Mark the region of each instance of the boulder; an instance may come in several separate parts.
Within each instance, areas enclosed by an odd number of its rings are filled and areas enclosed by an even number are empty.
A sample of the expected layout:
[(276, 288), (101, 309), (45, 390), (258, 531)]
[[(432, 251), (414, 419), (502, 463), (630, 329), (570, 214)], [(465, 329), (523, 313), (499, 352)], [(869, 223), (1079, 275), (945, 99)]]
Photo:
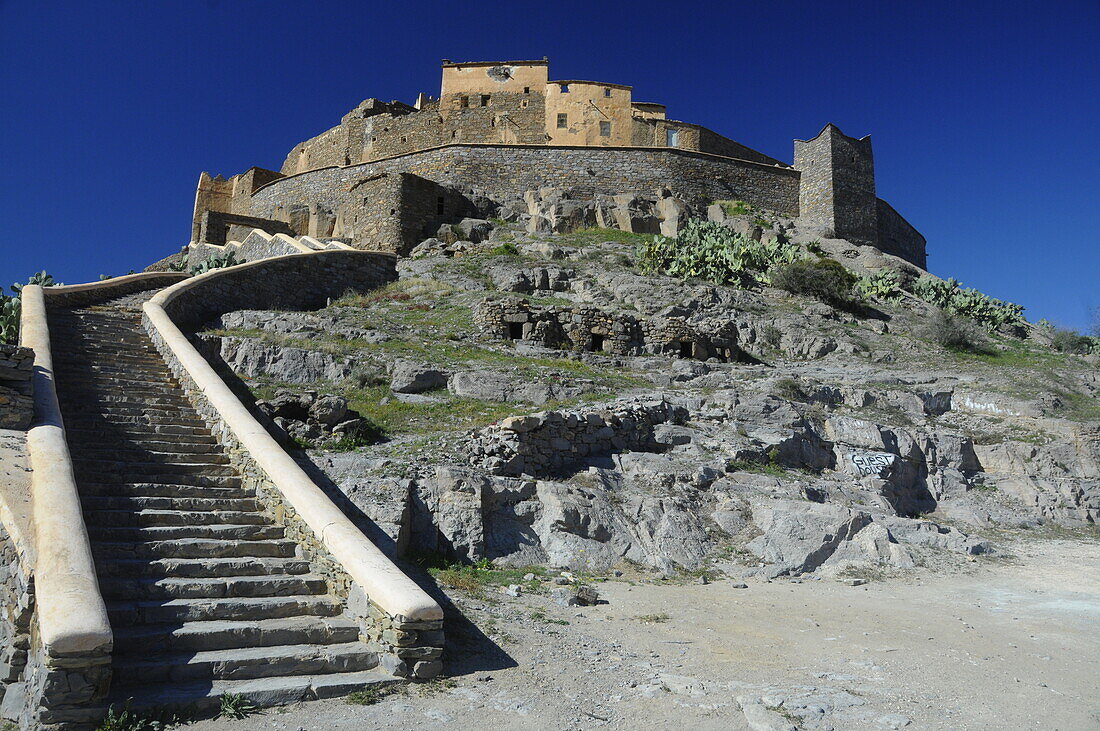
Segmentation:
[(433, 368), (428, 364), (405, 360), (400, 360), (394, 363), (391, 372), (391, 389), (397, 393), (420, 393), (445, 387), (447, 383), (447, 376), (443, 371)]

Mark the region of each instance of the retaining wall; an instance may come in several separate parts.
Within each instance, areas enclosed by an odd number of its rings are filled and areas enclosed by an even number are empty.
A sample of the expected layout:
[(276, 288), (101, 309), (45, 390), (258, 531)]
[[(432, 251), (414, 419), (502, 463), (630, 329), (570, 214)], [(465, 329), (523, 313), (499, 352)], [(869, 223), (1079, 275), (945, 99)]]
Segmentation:
[(499, 201), (520, 200), (524, 191), (548, 186), (561, 187), (583, 196), (610, 195), (633, 191), (650, 192), (667, 187), (683, 198), (736, 199), (790, 216), (798, 216), (799, 174), (797, 170), (708, 154), (667, 148), (610, 147), (606, 148), (471, 144), (445, 146), (353, 166), (323, 168), (276, 180), (254, 191), (250, 215), (275, 218), (277, 209), (295, 205), (317, 205), (333, 210), (355, 205), (353, 189), (361, 179), (381, 173), (409, 172), (444, 185), (477, 191)]

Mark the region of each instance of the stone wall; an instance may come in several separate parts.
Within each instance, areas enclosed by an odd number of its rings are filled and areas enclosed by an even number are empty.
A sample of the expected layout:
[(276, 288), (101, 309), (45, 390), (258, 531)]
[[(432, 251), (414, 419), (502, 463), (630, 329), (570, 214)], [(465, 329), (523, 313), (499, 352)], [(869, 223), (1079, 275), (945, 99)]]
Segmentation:
[(923, 269), (927, 269), (926, 239), (890, 205), (881, 199), (877, 199), (877, 221), (878, 231), (876, 247), (886, 253), (892, 254), (915, 264)]
[(802, 226), (809, 229), (818, 229), (823, 236), (842, 238), (859, 243), (875, 244), (878, 236), (877, 214), (878, 210), (875, 186), (873, 154), (870, 137), (856, 139), (843, 134), (835, 125), (829, 124), (813, 139), (807, 141), (795, 140), (795, 165), (802, 173), (799, 200)]
[(194, 241), (221, 246), (232, 240), (240, 240), (254, 229), (260, 229), (270, 234), (305, 235), (305, 231), (297, 232), (285, 221), (208, 210), (202, 215), (199, 233)]
[(798, 216), (799, 173), (795, 170), (674, 149), (509, 146), (503, 145), (452, 145), (361, 165), (317, 170), (281, 179), (257, 190), (252, 199), (251, 215), (274, 218), (278, 208), (294, 205), (317, 205), (333, 210), (359, 204), (363, 198), (353, 191), (359, 181), (384, 172), (408, 172), (445, 186), (476, 191), (500, 202), (520, 200), (524, 191), (550, 186), (566, 189), (578, 196), (612, 195), (635, 191), (649, 192), (667, 187), (680, 197), (702, 200), (739, 199), (763, 209), (772, 210), (788, 216)]
[(396, 280), (396, 258), (382, 253), (372, 255), (356, 251), (330, 251), (316, 254), (290, 256), (266, 260), (256, 266), (244, 265), (219, 271), (218, 275), (196, 283), (187, 296), (174, 298), (165, 305), (166, 312), (180, 328), (199, 326), (226, 312), (241, 309), (302, 310), (319, 309), (348, 290), (365, 291)]
[(749, 360), (738, 344), (738, 332), (734, 322), (705, 320), (690, 323), (681, 318), (664, 318), (642, 319), (626, 313), (613, 313), (590, 306), (564, 307), (559, 306), (539, 307), (519, 298), (486, 299), (476, 307), (475, 321), (482, 331), (496, 338), (537, 343), (545, 347), (620, 355), (660, 354), (699, 360), (714, 358), (722, 362)]
[(33, 402), (32, 381), (34, 353), (31, 349), (7, 344), (0, 344), (0, 429), (25, 430), (29, 428), (33, 415)]
[(498, 424), (469, 432), (465, 448), (470, 463), (499, 475), (556, 476), (588, 458), (622, 451), (648, 451), (658, 447), (653, 435), (653, 425), (665, 423), (682, 423), (689, 417), (686, 409), (660, 401), (626, 401), (609, 404), (605, 409), (586, 411), (553, 411), (504, 419)]
[(18, 717), (25, 703), (24, 671), (28, 661), (28, 655), (31, 645), (30, 633), (34, 609), (33, 577), (30, 556), (23, 554), (4, 526), (0, 523), (0, 682), (5, 690), (4, 702), (0, 706), (1, 715), (7, 718)]
[(474, 205), (461, 193), (421, 177), (406, 173), (382, 173), (364, 179), (354, 186), (351, 192), (354, 198), (339, 210), (340, 234), (354, 242), (357, 248), (405, 254), (417, 244), (435, 234), (441, 224), (477, 214)]

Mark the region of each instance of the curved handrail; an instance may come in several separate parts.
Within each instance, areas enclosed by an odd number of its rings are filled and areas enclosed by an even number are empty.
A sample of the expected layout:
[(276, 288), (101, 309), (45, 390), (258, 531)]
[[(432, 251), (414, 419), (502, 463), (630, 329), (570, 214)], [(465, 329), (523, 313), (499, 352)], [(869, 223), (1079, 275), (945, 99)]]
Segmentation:
[(168, 304), (216, 278), (292, 258), (321, 257), (333, 254), (379, 256), (371, 252), (323, 251), (268, 259), (209, 272), (163, 290), (143, 305), (148, 321), (228, 428), (281, 493), (288, 504), (315, 534), (328, 551), (374, 603), (390, 615), (403, 617), (410, 621), (433, 621), (443, 619), (442, 608), (401, 570), (353, 524), (256, 419), (177, 326), (165, 310)]
[(21, 324), (21, 343), (34, 350), (34, 422), (26, 437), (31, 463), (31, 504), (36, 546), (35, 587), (39, 634), (47, 654), (53, 657), (94, 653), (109, 654), (113, 644), (113, 634), (98, 583), (56, 391), (44, 292), (40, 285), (27, 285), (22, 289)]

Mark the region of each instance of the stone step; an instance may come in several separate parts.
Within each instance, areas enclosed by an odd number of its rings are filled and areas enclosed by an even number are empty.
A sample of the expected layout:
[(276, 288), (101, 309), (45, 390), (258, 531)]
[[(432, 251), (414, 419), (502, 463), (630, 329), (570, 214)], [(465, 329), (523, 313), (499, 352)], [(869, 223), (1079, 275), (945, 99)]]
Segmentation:
[(86, 523), (101, 526), (165, 526), (227, 524), (239, 524), (262, 525), (272, 523), (269, 518), (258, 512), (218, 511), (130, 510), (84, 510)]
[(170, 475), (161, 475), (147, 476), (143, 479), (135, 479), (126, 475), (102, 474), (85, 474), (77, 473), (77, 480), (79, 486), (87, 485), (94, 491), (113, 485), (130, 486), (134, 485), (167, 484), (194, 487), (225, 488), (239, 488), (243, 484), (240, 476)]
[(151, 497), (186, 497), (230, 499), (235, 498), (253, 498), (256, 494), (251, 490), (241, 487), (216, 487), (154, 483), (92, 483), (80, 481), (78, 483), (81, 495)]
[(163, 436), (170, 435), (173, 439), (178, 436), (197, 436), (207, 438), (211, 437), (210, 431), (204, 422), (198, 421), (183, 424), (168, 422), (141, 421), (128, 418), (124, 421), (116, 419), (109, 421), (102, 416), (88, 415), (82, 419), (78, 417), (66, 417), (65, 422), (67, 432), (71, 429), (89, 436), (107, 433), (121, 435), (141, 437), (157, 435)]
[(377, 654), (360, 641), (333, 645), (298, 645), (203, 651), (192, 653), (167, 654), (147, 659), (124, 657), (116, 658), (114, 665), (114, 676), (120, 684), (139, 683), (172, 683), (198, 679), (238, 680), (295, 675), (342, 673), (370, 670), (378, 665)]
[(164, 462), (130, 462), (89, 457), (73, 454), (73, 462), (78, 474), (89, 471), (97, 476), (105, 474), (122, 474), (134, 477), (156, 475), (178, 475), (193, 474), (209, 476), (232, 476), (237, 473), (231, 466), (188, 461)]
[(237, 558), (211, 559), (164, 559), (152, 560), (130, 559), (102, 559), (95, 557), (98, 576), (127, 577), (190, 578), (208, 578), (287, 575), (300, 575), (308, 573), (310, 569), (309, 562), (304, 559)]
[(296, 556), (298, 547), (295, 542), (283, 539), (241, 541), (199, 538), (180, 538), (168, 540), (141, 542), (114, 542), (96, 541), (92, 549), (96, 555), (103, 558), (240, 558), (244, 557), (267, 558), (292, 558)]
[[(186, 417), (171, 417), (154, 414), (130, 415), (93, 413), (87, 412), (72, 413), (63, 409), (63, 414), (66, 425), (71, 424), (79, 428), (100, 429), (107, 427), (149, 429), (158, 433), (172, 434), (177, 433), (184, 434), (188, 433), (209, 434), (209, 428), (195, 413)], [(183, 430), (175, 431), (176, 426)]]
[(217, 454), (224, 456), (220, 446), (216, 444), (163, 441), (157, 442), (155, 448), (147, 442), (137, 443), (108, 434), (101, 434), (101, 439), (89, 442), (82, 440), (78, 442), (81, 453), (90, 456), (96, 455), (101, 452), (107, 454), (119, 454), (128, 457), (132, 455), (140, 456), (151, 455), (159, 458), (163, 456)]
[(215, 437), (207, 434), (172, 435), (170, 438), (163, 434), (116, 429), (107, 432), (103, 429), (92, 430), (67, 427), (65, 431), (75, 439), (83, 443), (93, 443), (97, 440), (115, 439), (122, 444), (157, 452), (167, 452), (176, 447), (189, 446), (219, 446)]
[[(221, 680), (138, 685), (113, 682), (108, 703), (120, 708), (129, 700), (133, 709), (168, 709), (205, 716), (219, 711), (222, 695), (241, 695), (258, 707), (267, 707), (285, 705), (312, 700), (338, 697), (373, 686), (393, 684), (400, 681), (378, 669), (357, 672), (278, 676), (247, 680)], [(105, 705), (97, 717), (101, 717), (106, 709)]]
[(258, 512), (262, 509), (254, 497), (236, 498), (164, 496), (155, 497), (118, 495), (114, 496), (97, 496), (90, 495), (81, 497), (85, 510), (161, 510), (184, 511), (219, 511)]
[(175, 540), (189, 538), (213, 539), (227, 541), (244, 541), (277, 540), (285, 538), (285, 527), (277, 525), (248, 525), (216, 524), (210, 525), (158, 526), (136, 527), (113, 527), (89, 526), (89, 533), (93, 541), (128, 543), (134, 543)]
[(268, 597), (302, 595), (323, 595), (327, 593), (327, 584), (323, 578), (314, 574), (292, 575), (239, 576), (208, 578), (135, 578), (101, 577), (99, 583), (104, 596), (111, 599), (121, 598), (133, 600), (151, 599), (220, 598), (243, 597)]
[(188, 422), (199, 419), (197, 412), (189, 405), (151, 404), (147, 405), (138, 403), (72, 403), (61, 398), (62, 413), (77, 411), (101, 414), (109, 420), (117, 416), (122, 417), (157, 417), (162, 419), (166, 418), (183, 422)]
[(60, 364), (54, 368), (60, 384), (65, 381), (66, 376), (81, 377), (109, 376), (124, 379), (130, 378), (147, 380), (167, 377), (171, 375), (166, 365), (162, 362), (158, 364), (130, 364), (126, 366), (117, 366), (100, 363), (70, 364)]
[(173, 392), (168, 389), (132, 389), (127, 386), (111, 386), (98, 389), (80, 388), (70, 392), (63, 388), (58, 397), (65, 404), (73, 407), (82, 406), (117, 406), (121, 407), (148, 406), (160, 408), (194, 408), (188, 400), (179, 392)]
[(341, 605), (337, 599), (328, 595), (295, 595), (286, 597), (246, 597), (199, 599), (179, 599), (127, 602), (112, 601), (107, 605), (108, 613), (112, 626), (126, 626), (136, 624), (155, 624), (175, 622), (226, 620), (256, 620), (303, 616), (335, 616), (341, 613)]
[(166, 372), (162, 376), (148, 380), (143, 380), (133, 377), (113, 377), (96, 374), (70, 374), (65, 378), (63, 383), (59, 383), (59, 388), (80, 388), (84, 387), (97, 388), (104, 388), (131, 387), (147, 389), (172, 388), (179, 388), (178, 382)]
[(113, 444), (108, 442), (92, 445), (70, 445), (70, 451), (74, 459), (119, 462), (132, 459), (136, 463), (164, 464), (199, 464), (222, 465), (229, 464), (230, 460), (228, 456), (209, 445), (191, 445), (190, 450), (184, 444), (179, 447), (180, 451), (164, 452), (149, 451)]
[(328, 617), (314, 617), (310, 616), (244, 621), (221, 620), (189, 622), (183, 625), (146, 625), (114, 628), (114, 647), (113, 656), (117, 662), (120, 658), (136, 655), (145, 656), (167, 653), (191, 652), (290, 645), (328, 645), (352, 643), (359, 641), (359, 627), (355, 622), (344, 616)]

